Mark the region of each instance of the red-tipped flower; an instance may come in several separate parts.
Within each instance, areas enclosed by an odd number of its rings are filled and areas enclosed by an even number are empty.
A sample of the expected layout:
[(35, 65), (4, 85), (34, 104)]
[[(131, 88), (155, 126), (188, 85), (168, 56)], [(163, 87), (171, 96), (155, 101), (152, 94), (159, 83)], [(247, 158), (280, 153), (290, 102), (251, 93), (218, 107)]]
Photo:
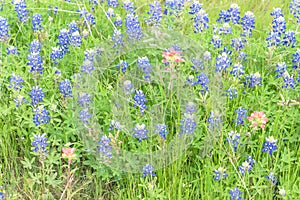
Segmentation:
[(163, 58), (164, 58), (162, 62), (165, 63), (175, 63), (173, 62), (177, 63), (184, 62), (184, 60), (181, 56), (181, 51), (177, 51), (172, 48), (170, 48), (169, 51), (166, 51), (162, 53)]
[(265, 128), (265, 124), (269, 121), (264, 112), (262, 111), (258, 112), (260, 111), (255, 111), (251, 114), (252, 115), (248, 117), (248, 119), (251, 123), (254, 130), (255, 130), (259, 129), (256, 127), (261, 127), (259, 128), (263, 129)]
[(76, 148), (62, 148), (62, 153), (63, 151), (62, 156), (62, 158), (68, 158), (68, 163), (71, 164), (73, 159), (76, 159), (77, 155), (75, 153)]

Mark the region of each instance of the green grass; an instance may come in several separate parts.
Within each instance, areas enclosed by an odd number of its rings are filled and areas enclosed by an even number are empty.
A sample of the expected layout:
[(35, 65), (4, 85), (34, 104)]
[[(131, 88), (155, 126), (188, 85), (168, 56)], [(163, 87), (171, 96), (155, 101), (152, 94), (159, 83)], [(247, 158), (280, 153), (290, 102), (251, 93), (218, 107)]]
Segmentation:
[[(45, 1), (27, 1), (29, 15), (40, 13), (43, 18), (43, 30), (37, 33), (31, 30), (31, 20), (24, 24), (20, 23), (11, 1), (5, 3), (0, 15), (8, 19), (10, 37), (8, 41), (1, 42), (0, 87), (0, 192), (4, 193), (5, 199), (138, 199), (196, 200), (201, 199), (230, 199), (229, 191), (236, 187), (241, 190), (243, 199), (296, 199), (300, 194), (300, 170), (299, 105), (287, 106), (277, 105), (282, 99), (300, 101), (299, 82), (294, 90), (281, 88), (284, 83), (282, 78), (275, 79), (276, 63), (286, 62), (290, 73), (297, 77), (297, 70), (292, 70), (292, 56), (300, 46), (299, 25), (289, 12), (289, 2), (281, 0), (203, 1), (203, 8), (208, 12), (210, 29), (195, 35), (188, 4), (176, 19), (171, 18), (163, 22), (163, 27), (170, 26), (174, 29), (165, 31), (178, 38), (181, 33), (183, 38), (166, 39), (161, 35), (162, 42), (158, 48), (146, 46), (140, 43), (127, 45), (123, 55), (114, 56), (110, 41), (114, 28), (113, 22), (107, 19), (104, 12), (108, 9), (107, 3), (95, 6), (95, 12), (91, 12), (91, 4), (86, 1), (75, 1), (71, 2), (49, 0)], [(232, 3), (239, 3), (242, 17), (246, 11), (252, 11), (255, 16), (255, 28), (244, 49), (248, 59), (244, 64), (246, 75), (261, 73), (263, 85), (252, 88), (244, 88), (243, 81), (233, 77), (228, 71), (219, 76), (214, 73), (216, 59), (218, 52), (210, 42), (213, 35), (213, 27), (221, 9), (228, 9)], [(175, 92), (166, 90), (168, 79), (154, 84), (146, 84), (135, 78), (143, 75), (136, 71), (138, 57), (147, 56), (153, 66), (162, 66), (162, 51), (175, 44), (174, 40), (183, 43), (187, 41), (183, 54), (187, 59), (191, 54), (198, 55), (198, 51), (209, 50), (212, 54), (213, 61), (205, 64), (205, 73), (210, 73), (210, 91), (207, 97), (200, 95), (198, 86), (191, 89), (182, 86)], [(113, 149), (132, 152), (155, 154), (150, 150), (157, 150), (168, 146), (170, 140), (176, 138), (185, 103), (198, 98), (198, 110), (194, 116), (198, 124), (193, 140), (185, 151), (179, 152), (184, 147), (175, 145), (177, 155), (165, 154), (176, 161), (169, 162), (153, 157), (157, 161), (156, 177), (147, 176), (143, 178), (139, 163), (132, 163), (135, 157), (129, 153), (119, 157), (114, 155), (109, 166), (99, 162), (99, 156), (92, 152), (87, 151), (96, 147), (100, 132), (110, 136)], [(88, 39), (83, 39), (80, 49), (70, 46), (70, 50), (56, 67), (61, 70), (61, 75), (56, 75), (54, 65), (50, 58), (51, 49), (58, 41), (57, 37), (61, 29), (68, 29), (68, 24), (74, 20), (78, 25), (81, 33), (85, 30), (89, 32)], [(287, 30), (296, 30), (296, 48), (285, 47), (268, 49), (265, 40), (271, 29), (272, 18), (269, 13), (276, 7), (281, 7), (287, 23)], [(46, 94), (42, 103), (50, 113), (50, 123), (37, 126), (33, 123), (33, 106), (29, 103), (16, 107), (13, 101), (20, 94), (30, 102), (29, 92), (34, 85), (39, 85)], [(98, 124), (96, 129), (87, 133), (87, 129), (78, 125), (78, 109), (75, 105), (78, 91), (89, 89), (94, 96), (92, 104), (94, 117), (91, 124)], [(96, 67), (104, 73), (95, 77), (82, 76), (86, 82), (80, 89), (76, 88), (77, 80), (71, 76), (80, 72), (85, 50), (102, 47), (102, 56)], [(160, 137), (152, 137), (141, 142), (132, 137), (132, 127), (137, 123), (153, 124), (161, 122), (162, 116), (170, 130), (165, 143)], [(147, 105), (150, 109), (141, 115), (138, 108), (125, 105), (127, 101), (121, 101), (122, 83), (129, 78), (137, 88), (142, 89), (148, 101)], [(264, 130), (253, 131), (245, 118), (246, 126), (235, 126), (236, 110), (240, 107), (248, 109), (248, 116), (254, 111), (264, 111), (269, 120)], [(41, 54), (43, 58), (44, 73), (37, 78), (30, 73), (27, 59), (29, 45), (36, 38), (43, 44)], [(34, 134), (43, 134), (47, 136), (49, 144), (47, 148), (49, 154), (45, 157), (32, 152), (32, 143)], [(211, 133), (207, 127), (210, 112), (216, 108), (224, 115), (221, 130)], [(148, 27), (142, 18), (147, 16), (149, 1), (135, 1), (136, 9), (143, 31)], [(231, 130), (241, 133), (241, 144), (235, 153), (225, 140)], [(76, 10), (84, 7), (96, 17), (96, 26), (86, 26)], [(59, 83), (66, 79), (71, 80), (74, 97), (65, 99), (59, 92)], [(274, 135), (278, 148), (271, 156), (261, 151), (266, 138)], [(13, 73), (18, 74), (24, 79), (23, 89), (17, 92), (9, 87), (9, 79)], [(178, 65), (178, 75), (185, 79), (190, 75), (197, 76), (191, 69), (191, 60), (186, 59), (186, 63)], [(241, 37), (242, 25), (232, 25), (233, 33), (222, 37), (223, 44), (229, 46), (233, 38)], [(77, 157), (69, 166), (66, 160), (61, 158), (63, 147), (75, 147)], [(250, 154), (256, 163), (251, 171), (242, 176), (238, 169)], [(214, 171), (220, 167), (226, 168), (228, 177), (218, 181), (214, 180)], [(120, 131), (109, 131), (110, 121), (116, 118), (126, 127)], [(236, 87), (239, 96), (232, 100), (222, 96), (228, 87)], [(115, 67), (122, 59), (130, 63), (126, 74), (119, 73)], [(57, 6), (59, 10), (56, 17), (51, 11), (52, 22), (48, 20), (48, 5)], [(114, 99), (122, 103), (127, 112), (114, 112)], [(11, 45), (17, 46), (19, 55), (7, 55), (6, 48)], [(274, 172), (278, 183), (274, 186), (264, 177)], [(125, 23), (126, 11), (120, 7), (113, 10), (120, 15)], [(131, 160), (132, 168), (126, 165), (120, 158)], [(284, 187), (287, 197), (281, 197), (278, 191)], [(232, 63), (237, 62), (237, 53), (233, 51)], [(126, 29), (124, 24), (121, 32), (125, 35)], [(182, 84), (180, 79), (176, 79), (178, 86)], [(221, 75), (222, 83), (217, 82)]]

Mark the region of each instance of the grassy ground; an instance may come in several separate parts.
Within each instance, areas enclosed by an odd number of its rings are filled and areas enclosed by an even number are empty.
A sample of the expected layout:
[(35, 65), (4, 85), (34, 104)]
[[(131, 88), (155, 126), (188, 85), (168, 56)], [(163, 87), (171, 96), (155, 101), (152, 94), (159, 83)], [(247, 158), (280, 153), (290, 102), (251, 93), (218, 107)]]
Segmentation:
[[(272, 27), (273, 18), (270, 14), (275, 6), (281, 8), (287, 23), (287, 30), (299, 31), (299, 25), (289, 12), (289, 2), (281, 0), (205, 1), (201, 2), (209, 17), (210, 30), (195, 34), (188, 3), (177, 18), (162, 22), (165, 27), (172, 26), (174, 31), (184, 35), (182, 41), (193, 41), (190, 48), (209, 50), (212, 54), (212, 62), (205, 63), (206, 73), (214, 73), (216, 58), (220, 53), (210, 42), (213, 35), (213, 26), (218, 18), (220, 10), (227, 10), (233, 2), (240, 6), (241, 16), (247, 11), (252, 11), (255, 16), (255, 27), (252, 37), (248, 38), (244, 49), (248, 60), (244, 62), (245, 72), (241, 79), (234, 78), (228, 71), (220, 73), (222, 77), (222, 93), (231, 86), (237, 89), (238, 97), (231, 100), (222, 96), (212, 89), (218, 81), (212, 79), (209, 86), (211, 90), (204, 101), (198, 100), (204, 97), (198, 92), (201, 88), (196, 86), (192, 90), (198, 101), (196, 117), (197, 127), (193, 141), (185, 152), (176, 152), (178, 156), (175, 162), (155, 170), (156, 176), (147, 176), (142, 179), (142, 170), (132, 173), (122, 172), (99, 162), (98, 156), (88, 151), (95, 143), (78, 124), (76, 111), (73, 107), (76, 97), (76, 85), (81, 83), (72, 76), (80, 72), (86, 50), (101, 47), (104, 55), (114, 48), (108, 49), (114, 28), (113, 22), (104, 15), (108, 8), (107, 2), (96, 6), (93, 13), (92, 4), (87, 1), (48, 1), (27, 1), (27, 8), (30, 16), (35, 13), (42, 14), (44, 30), (38, 32), (32, 30), (31, 18), (26, 24), (20, 22), (12, 2), (4, 2), (0, 16), (8, 19), (10, 36), (8, 40), (1, 42), (0, 95), (0, 159), (0, 190), (6, 199), (184, 199), (188, 200), (207, 199), (230, 199), (230, 191), (236, 187), (241, 191), (243, 199), (298, 199), (300, 192), (300, 181), (298, 177), (300, 173), (299, 114), (299, 104), (282, 106), (277, 103), (283, 99), (300, 101), (300, 87), (297, 81), (295, 89), (286, 89), (281, 87), (284, 83), (283, 78), (275, 78), (276, 63), (286, 62), (290, 74), (297, 76), (299, 69), (292, 69), (292, 58), (299, 46), (300, 34), (296, 32), (296, 48), (287, 47), (267, 48), (266, 39)], [(149, 107), (161, 103), (164, 108), (153, 114), (147, 111), (143, 116), (136, 107), (126, 107), (129, 115), (119, 113), (124, 124), (131, 126), (136, 123), (150, 123), (162, 115), (171, 129), (165, 143), (161, 138), (140, 142), (136, 138), (128, 137), (126, 131), (109, 131), (110, 121), (116, 117), (112, 105), (119, 83), (141, 74), (136, 74), (137, 57), (148, 56), (153, 66), (161, 65), (162, 50), (143, 46), (130, 51), (134, 45), (125, 47), (129, 51), (118, 57), (100, 57), (100, 63), (109, 62), (109, 66), (95, 65), (107, 69), (100, 79), (89, 79), (96, 82), (92, 88), (95, 121), (107, 136), (111, 134), (111, 144), (116, 151), (118, 142), (122, 142), (121, 149), (131, 151), (147, 151), (151, 148), (157, 150), (174, 138), (179, 128), (182, 109), (180, 103), (190, 100), (182, 95), (168, 93), (162, 85), (144, 85), (140, 87), (146, 95)], [(68, 24), (73, 20), (79, 25), (81, 35), (86, 31), (90, 35), (83, 40), (80, 47), (70, 47), (69, 52), (61, 59), (56, 67), (50, 57), (52, 47), (57, 46), (59, 31), (68, 28)], [(44, 105), (49, 111), (50, 119), (49, 123), (36, 126), (33, 122), (34, 113), (29, 94), (32, 88), (38, 84), (45, 93), (44, 100), (38, 105)], [(256, 111), (264, 111), (268, 119), (265, 129), (254, 131), (249, 120), (245, 119), (245, 125), (235, 126), (236, 112), (239, 107), (247, 109), (247, 116)], [(37, 77), (30, 72), (27, 59), (29, 44), (36, 38), (42, 43), (41, 53), (44, 69), (43, 74)], [(214, 108), (215, 95), (221, 98), (223, 117), (222, 128), (212, 136), (207, 126), (210, 113)], [(45, 133), (48, 139), (47, 156), (33, 152), (34, 135)], [(136, 10), (143, 30), (148, 26), (143, 20), (147, 15), (151, 1), (135, 1)], [(259, 72), (262, 78), (262, 85), (251, 88), (244, 87), (243, 82), (245, 76)], [(85, 8), (95, 16), (96, 25), (86, 26), (76, 10)], [(278, 149), (271, 155), (261, 151), (266, 138), (274, 135)], [(64, 98), (59, 89), (60, 83), (67, 78), (72, 81), (73, 97)], [(235, 152), (226, 140), (231, 129), (240, 133), (240, 145)], [(232, 25), (233, 34), (222, 36), (224, 45), (230, 46), (231, 39), (239, 37), (242, 30), (241, 25)], [(251, 172), (242, 175), (239, 168), (249, 155), (256, 161)], [(19, 74), (24, 80), (22, 90), (15, 90), (9, 87), (12, 74)], [(76, 158), (71, 163), (61, 158), (63, 147), (76, 148)], [(179, 74), (185, 78), (196, 73), (191, 69), (191, 60), (186, 59), (186, 64), (180, 64)], [(130, 64), (126, 74), (120, 73), (114, 68), (122, 58)], [(214, 180), (214, 171), (220, 167), (226, 168), (228, 177), (218, 181)], [(29, 102), (17, 107), (13, 100), (21, 94)], [(11, 45), (17, 46), (19, 55), (7, 55), (6, 48)], [(125, 23), (126, 11), (120, 6), (113, 11), (119, 14)], [(277, 179), (276, 184), (272, 184), (266, 177), (272, 171)], [(58, 12), (55, 16), (52, 10), (48, 16), (48, 6), (58, 7)], [(161, 46), (167, 45), (173, 46), (172, 39), (165, 41), (163, 37)], [(237, 52), (232, 51), (232, 63), (238, 62)], [(178, 94), (186, 94), (189, 89), (181, 88)], [(111, 166), (121, 158), (115, 157), (111, 160)], [(286, 192), (286, 196), (279, 195), (283, 188)], [(126, 35), (126, 28), (124, 24), (121, 30)], [(60, 75), (55, 74), (56, 69), (61, 71)], [(92, 134), (99, 134), (96, 129)], [(177, 37), (173, 40), (181, 42)], [(204, 146), (209, 150), (205, 151)]]

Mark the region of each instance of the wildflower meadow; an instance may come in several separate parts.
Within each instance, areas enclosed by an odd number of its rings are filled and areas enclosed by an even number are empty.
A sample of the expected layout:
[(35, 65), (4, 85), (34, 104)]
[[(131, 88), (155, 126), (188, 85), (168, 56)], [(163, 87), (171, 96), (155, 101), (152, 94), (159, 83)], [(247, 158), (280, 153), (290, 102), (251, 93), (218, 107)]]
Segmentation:
[(0, 0), (0, 159), (0, 199), (19, 200), (80, 200), (128, 200), (269, 200), (278, 199), (297, 200), (300, 194), (300, 0), (89, 0)]

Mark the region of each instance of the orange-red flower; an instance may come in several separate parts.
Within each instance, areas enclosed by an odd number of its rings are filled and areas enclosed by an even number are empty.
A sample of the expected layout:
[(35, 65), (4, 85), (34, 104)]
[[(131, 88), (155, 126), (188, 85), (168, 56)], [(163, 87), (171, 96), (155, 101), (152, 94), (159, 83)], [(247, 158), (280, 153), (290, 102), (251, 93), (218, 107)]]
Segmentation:
[(264, 112), (262, 111), (258, 112), (260, 111), (255, 111), (251, 114), (252, 115), (248, 117), (248, 119), (251, 123), (253, 127), (254, 130), (257, 130), (258, 125), (261, 129), (263, 129), (265, 128), (265, 124), (269, 121)]
[(63, 151), (62, 156), (62, 158), (68, 158), (68, 163), (71, 164), (73, 159), (76, 159), (77, 155), (75, 153), (76, 148), (62, 148), (62, 153)]
[(176, 62), (174, 63), (184, 62), (184, 60), (181, 56), (181, 51), (177, 51), (172, 48), (170, 48), (169, 51), (163, 52), (162, 55), (164, 59), (163, 58), (163, 63), (172, 63)]

